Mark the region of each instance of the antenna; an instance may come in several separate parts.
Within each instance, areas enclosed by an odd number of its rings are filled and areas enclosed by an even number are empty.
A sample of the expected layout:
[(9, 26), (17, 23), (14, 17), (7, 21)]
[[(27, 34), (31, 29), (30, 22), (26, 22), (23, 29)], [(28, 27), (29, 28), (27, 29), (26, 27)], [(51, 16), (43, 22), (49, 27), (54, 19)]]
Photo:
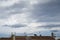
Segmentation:
[(42, 32), (39, 32), (39, 36), (43, 36), (40, 34)]
[(24, 32), (24, 35), (27, 36), (26, 32)]

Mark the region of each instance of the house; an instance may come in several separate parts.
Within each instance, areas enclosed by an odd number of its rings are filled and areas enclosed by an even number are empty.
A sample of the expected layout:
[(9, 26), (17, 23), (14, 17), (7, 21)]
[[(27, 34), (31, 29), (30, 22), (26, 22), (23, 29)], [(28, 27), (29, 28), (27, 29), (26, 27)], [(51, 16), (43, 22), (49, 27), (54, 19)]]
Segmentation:
[(7, 38), (0, 38), (0, 40), (55, 40), (53, 33), (52, 32), (51, 36), (40, 36), (42, 35), (38, 36), (35, 34), (34, 35), (36, 36), (18, 36), (12, 35), (11, 37)]

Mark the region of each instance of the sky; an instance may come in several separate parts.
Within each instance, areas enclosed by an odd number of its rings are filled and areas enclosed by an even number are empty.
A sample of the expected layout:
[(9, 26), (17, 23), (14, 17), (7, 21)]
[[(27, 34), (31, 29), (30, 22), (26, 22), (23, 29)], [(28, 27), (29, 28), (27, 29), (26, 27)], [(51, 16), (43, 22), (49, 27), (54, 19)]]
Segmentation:
[(15, 33), (17, 34), (15, 35), (23, 35), (24, 33), (29, 34), (33, 34), (31, 33), (35, 34), (33, 33), (45, 35), (50, 35), (52, 31), (53, 32), (57, 35), (55, 36), (60, 36), (59, 32), (60, 34), (60, 0), (0, 0), (0, 37), (10, 36), (12, 32)]

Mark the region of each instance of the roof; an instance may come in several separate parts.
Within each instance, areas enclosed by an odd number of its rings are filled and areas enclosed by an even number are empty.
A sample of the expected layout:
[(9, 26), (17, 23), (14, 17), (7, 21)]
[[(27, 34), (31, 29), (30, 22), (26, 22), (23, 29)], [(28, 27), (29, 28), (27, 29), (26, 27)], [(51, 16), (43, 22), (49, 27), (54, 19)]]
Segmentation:
[(48, 38), (55, 39), (53, 37), (49, 36), (31, 36), (32, 39), (44, 38), (50, 39)]
[[(50, 36), (30, 36), (31, 39), (56, 39)], [(26, 36), (17, 36), (14, 38), (19, 39), (26, 39)], [(29, 38), (29, 37), (28, 36), (28, 38)]]
[(11, 40), (11, 38), (0, 38), (0, 40)]
[(20, 40), (26, 40), (26, 36), (16, 36), (15, 39)]
[(15, 38), (26, 38), (26, 36), (15, 36)]
[[(42, 39), (49, 40), (54, 40), (56, 39), (50, 36), (15, 36), (15, 39), (18, 40), (26, 40), (27, 38), (30, 39), (36, 39), (36, 40), (40, 39), (44, 40)], [(3, 40), (11, 40), (11, 38), (0, 38)]]

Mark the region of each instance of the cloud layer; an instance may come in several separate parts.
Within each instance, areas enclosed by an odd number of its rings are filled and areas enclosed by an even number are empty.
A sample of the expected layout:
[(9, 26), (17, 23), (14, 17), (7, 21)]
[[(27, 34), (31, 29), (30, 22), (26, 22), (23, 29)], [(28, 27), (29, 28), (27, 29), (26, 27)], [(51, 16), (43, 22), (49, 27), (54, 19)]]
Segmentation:
[(38, 27), (49, 28), (55, 28), (60, 27), (60, 24), (49, 24), (40, 26)]
[(27, 25), (20, 24), (17, 24), (13, 25), (2, 25), (5, 27), (10, 27), (14, 28), (25, 27)]
[[(0, 30), (1, 28), (0, 32), (5, 33), (9, 32), (7, 33), (11, 32), (22, 33), (26, 32), (27, 33), (32, 33), (42, 31), (53, 30), (51, 31), (56, 30), (58, 30), (56, 31), (60, 30), (60, 18), (59, 20), (60, 16), (60, 0), (44, 0), (46, 1), (42, 0), (0, 0)], [(7, 29), (6, 30), (6, 31), (3, 30)], [(13, 30), (13, 31), (12, 32), (12, 30)]]

